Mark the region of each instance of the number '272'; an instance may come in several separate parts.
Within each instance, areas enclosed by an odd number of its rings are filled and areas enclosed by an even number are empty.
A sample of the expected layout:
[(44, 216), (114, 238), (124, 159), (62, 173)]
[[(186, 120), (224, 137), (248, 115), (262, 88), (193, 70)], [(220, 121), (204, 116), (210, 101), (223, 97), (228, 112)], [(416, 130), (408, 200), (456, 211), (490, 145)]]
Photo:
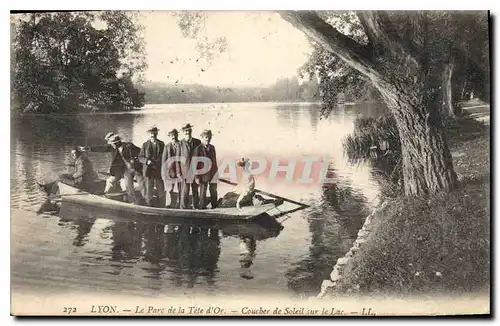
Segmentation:
[(63, 309), (63, 313), (71, 314), (72, 313), (76, 313), (77, 311), (78, 310), (74, 307), (64, 307)]

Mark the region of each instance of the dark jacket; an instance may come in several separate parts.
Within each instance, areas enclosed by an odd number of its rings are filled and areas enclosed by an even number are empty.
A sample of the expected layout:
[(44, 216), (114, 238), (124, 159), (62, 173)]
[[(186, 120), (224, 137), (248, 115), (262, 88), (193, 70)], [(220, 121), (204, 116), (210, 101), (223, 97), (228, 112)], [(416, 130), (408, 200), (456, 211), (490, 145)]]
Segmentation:
[(131, 159), (135, 162), (129, 166), (135, 171), (140, 172), (142, 168), (142, 164), (137, 160), (137, 158), (140, 152), (140, 148), (129, 142), (123, 142), (122, 144), (123, 150), (121, 155), (117, 149), (113, 149), (113, 157), (110, 169), (109, 174), (118, 178), (122, 178), (124, 174), (127, 169), (125, 162), (130, 163)]
[[(143, 165), (143, 170), (142, 172), (144, 177), (147, 177), (161, 179), (161, 173), (162, 157), (165, 145), (163, 141), (156, 139), (156, 145), (153, 145), (150, 140), (146, 141), (143, 145), (139, 155), (139, 160)], [(146, 162), (151, 159), (151, 163), (147, 166)]]
[[(196, 175), (195, 178), (201, 182), (210, 182), (217, 172), (218, 167), (217, 164), (216, 151), (214, 146), (210, 144), (207, 146), (201, 144), (194, 149), (193, 157), (205, 157), (210, 159), (212, 164), (210, 170), (205, 173), (200, 175)], [(199, 161), (197, 169), (201, 169), (203, 167), (203, 163)]]
[(84, 155), (82, 155), (75, 159), (75, 171), (72, 176), (75, 184), (84, 184), (88, 185), (94, 183), (95, 175), (91, 161)]
[(180, 141), (176, 142), (170, 142), (166, 144), (163, 152), (161, 169), (162, 169), (161, 175), (164, 180), (168, 177), (173, 178), (182, 177), (182, 162), (178, 161), (172, 163), (167, 166), (167, 160), (172, 157), (178, 156), (179, 158), (181, 155), (181, 142)]
[(200, 140), (196, 138), (192, 138), (189, 142), (185, 139), (181, 140), (181, 157), (185, 158), (185, 164), (182, 164), (182, 174), (184, 178), (187, 178), (190, 166), (191, 160), (191, 158), (193, 155), (195, 148), (201, 145), (201, 140)]

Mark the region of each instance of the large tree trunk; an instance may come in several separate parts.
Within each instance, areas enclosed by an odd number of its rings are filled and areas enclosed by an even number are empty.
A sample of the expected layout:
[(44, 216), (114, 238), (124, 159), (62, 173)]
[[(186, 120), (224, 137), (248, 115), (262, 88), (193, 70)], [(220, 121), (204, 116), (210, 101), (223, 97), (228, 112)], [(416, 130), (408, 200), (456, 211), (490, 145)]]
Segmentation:
[[(391, 86), (377, 85), (383, 95), (384, 101), (394, 114), (399, 132), (402, 150), (404, 191), (406, 195), (423, 195), (453, 189), (457, 183), (457, 177), (453, 167), (452, 159), (443, 130), (440, 113), (441, 105), (437, 100), (426, 103), (424, 90), (416, 91), (412, 88), (409, 93), (403, 90), (391, 91)], [(416, 102), (421, 105), (415, 106)]]
[(387, 105), (395, 116), (401, 140), (402, 149), (404, 189), (406, 195), (424, 195), (440, 191), (453, 189), (457, 183), (457, 179), (442, 125), (441, 114), (444, 99), (451, 95), (448, 91), (450, 84), (451, 70), (438, 71), (422, 62), (420, 43), (414, 41), (415, 35), (425, 39), (425, 24), (417, 24), (416, 30), (409, 34), (412, 39), (402, 41), (385, 12), (362, 12), (358, 14), (370, 44), (363, 46), (344, 35), (313, 13), (309, 12), (282, 12), (281, 16), (301, 31), (370, 79), (382, 95)]
[[(449, 85), (439, 88), (434, 85), (441, 85), (443, 76), (449, 74), (446, 67), (444, 74), (439, 70), (432, 74), (427, 79), (419, 80), (418, 76), (404, 77), (400, 78), (398, 74), (387, 74), (385, 79), (375, 85), (381, 93), (384, 101), (395, 117), (400, 137), (403, 163), (402, 167), (405, 195), (425, 195), (441, 191), (448, 191), (456, 187), (457, 179), (444, 131), (442, 119), (443, 99), (448, 99), (450, 95)], [(434, 94), (430, 90), (435, 89)]]

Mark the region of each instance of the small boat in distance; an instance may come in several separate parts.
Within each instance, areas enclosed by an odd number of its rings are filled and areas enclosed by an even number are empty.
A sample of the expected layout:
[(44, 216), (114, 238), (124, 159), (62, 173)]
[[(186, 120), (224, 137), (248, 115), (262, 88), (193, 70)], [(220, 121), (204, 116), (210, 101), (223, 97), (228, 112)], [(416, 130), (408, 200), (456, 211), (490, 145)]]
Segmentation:
[(201, 219), (234, 220), (248, 220), (263, 214), (275, 208), (283, 203), (283, 201), (255, 206), (247, 206), (239, 209), (235, 207), (207, 209), (200, 210), (192, 209), (182, 209), (161, 208), (138, 205), (121, 201), (108, 196), (100, 195), (96, 195), (66, 184), (62, 182), (58, 182), (60, 200), (63, 205), (64, 202), (71, 203), (80, 204), (111, 210), (118, 213), (140, 215), (146, 218), (149, 216), (156, 219), (159, 217), (175, 217)]

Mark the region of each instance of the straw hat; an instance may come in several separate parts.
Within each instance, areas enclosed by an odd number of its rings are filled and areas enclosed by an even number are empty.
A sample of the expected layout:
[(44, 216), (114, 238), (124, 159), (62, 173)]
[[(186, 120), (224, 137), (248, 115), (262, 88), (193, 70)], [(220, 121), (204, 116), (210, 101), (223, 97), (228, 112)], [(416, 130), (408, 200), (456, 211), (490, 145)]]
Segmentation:
[(106, 134), (104, 138), (104, 140), (108, 141), (109, 139), (115, 136), (115, 133), (111, 132), (110, 132)]
[(115, 135), (113, 136), (107, 140), (109, 144), (115, 144), (121, 141), (121, 137), (117, 135)]

